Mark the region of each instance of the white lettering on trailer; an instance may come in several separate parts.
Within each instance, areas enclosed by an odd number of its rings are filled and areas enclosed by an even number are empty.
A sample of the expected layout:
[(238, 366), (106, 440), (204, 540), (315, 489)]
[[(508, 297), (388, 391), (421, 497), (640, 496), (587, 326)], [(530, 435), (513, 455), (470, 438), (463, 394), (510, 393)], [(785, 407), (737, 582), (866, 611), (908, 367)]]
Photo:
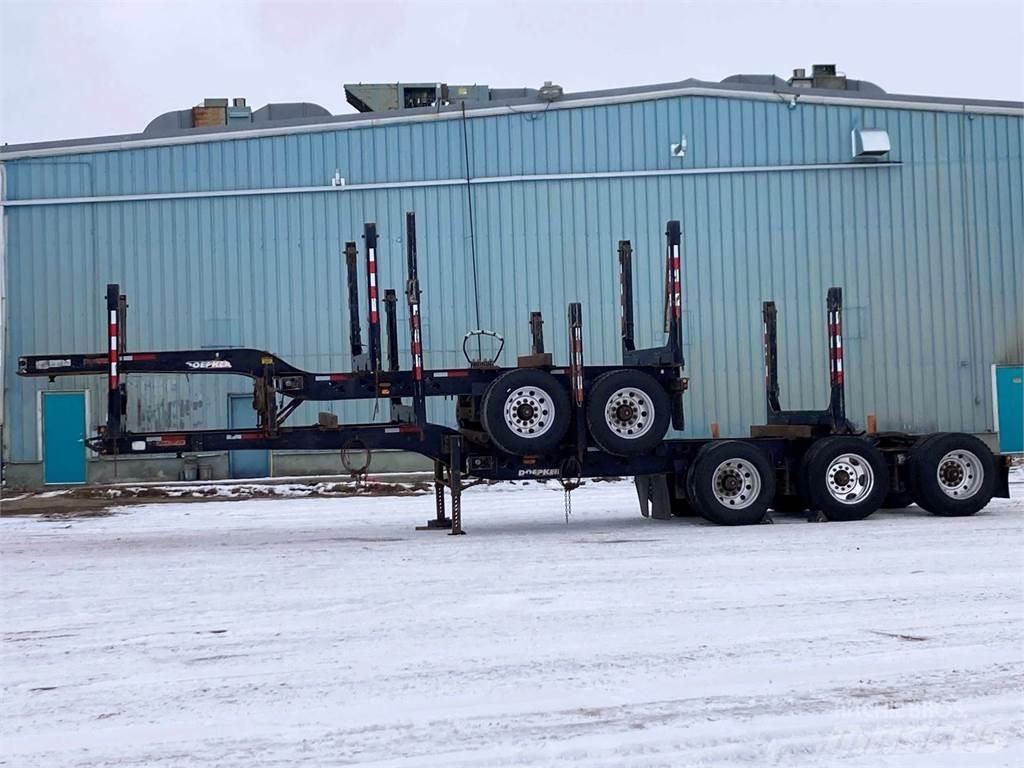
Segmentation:
[(186, 361), (186, 365), (193, 369), (228, 369), (232, 368), (230, 361), (221, 359), (212, 359), (214, 360), (190, 361)]
[(556, 477), (560, 476), (560, 470), (557, 468), (532, 468), (528, 469), (522, 469), (518, 470), (518, 477)]

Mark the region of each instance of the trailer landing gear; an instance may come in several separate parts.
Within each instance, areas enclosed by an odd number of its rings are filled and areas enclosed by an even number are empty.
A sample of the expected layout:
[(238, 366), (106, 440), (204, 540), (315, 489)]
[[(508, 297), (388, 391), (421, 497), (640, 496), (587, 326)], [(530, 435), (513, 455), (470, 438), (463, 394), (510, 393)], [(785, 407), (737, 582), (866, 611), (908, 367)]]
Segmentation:
[[(442, 460), (434, 460), (434, 484), (436, 516), (421, 526), (417, 526), (415, 530), (449, 530), (451, 535), (465, 535), (461, 522), (461, 437), (450, 438), (450, 464), (446, 465)], [(446, 484), (449, 489), (452, 501), (452, 516), (447, 518), (445, 507), (445, 490)]]

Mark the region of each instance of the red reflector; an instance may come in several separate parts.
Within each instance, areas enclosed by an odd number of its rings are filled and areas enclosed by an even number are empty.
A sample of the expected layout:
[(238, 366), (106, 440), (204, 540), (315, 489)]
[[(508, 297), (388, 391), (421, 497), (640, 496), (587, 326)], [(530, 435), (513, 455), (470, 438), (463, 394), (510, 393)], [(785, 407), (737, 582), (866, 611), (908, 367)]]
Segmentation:
[(133, 361), (152, 361), (157, 359), (157, 355), (154, 353), (133, 353), (131, 357)]
[(186, 438), (182, 435), (163, 435), (158, 438), (157, 443), (158, 446), (171, 447), (178, 447), (186, 445)]
[(338, 373), (334, 373), (329, 375), (329, 381), (344, 381), (350, 378), (349, 374)]
[(469, 375), (469, 371), (465, 369), (458, 369), (454, 370), (448, 370), (446, 374), (450, 377), (466, 377)]

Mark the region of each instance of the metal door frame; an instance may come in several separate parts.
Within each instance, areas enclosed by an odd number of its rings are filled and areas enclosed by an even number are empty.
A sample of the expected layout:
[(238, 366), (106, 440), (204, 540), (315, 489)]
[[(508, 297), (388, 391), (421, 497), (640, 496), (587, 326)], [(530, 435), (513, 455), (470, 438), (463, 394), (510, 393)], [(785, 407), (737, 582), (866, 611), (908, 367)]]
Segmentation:
[(77, 389), (73, 390), (41, 390), (36, 393), (37, 451), (37, 456), (41, 466), (41, 478), (44, 485), (88, 485), (90, 453), (83, 442), (83, 447), (85, 466), (85, 479), (79, 483), (47, 483), (45, 479), (44, 427), (43, 410), (44, 395), (55, 395), (78, 394), (82, 395), (84, 403), (84, 413), (83, 434), (88, 437), (90, 420), (90, 406), (89, 391), (85, 389)]
[[(233, 399), (245, 397), (251, 400), (252, 396), (252, 392), (227, 392), (228, 406), (227, 421), (230, 429), (238, 429), (232, 423), (231, 410)], [(264, 450), (267, 455), (267, 469), (268, 473), (267, 477), (273, 477), (274, 463), (274, 451), (267, 449), (252, 449), (255, 450)], [(228, 454), (228, 471), (229, 479), (234, 479), (233, 474), (232, 460), (235, 452), (231, 450)], [(260, 479), (258, 478), (247, 478), (250, 479)], [(240, 479), (248, 479), (246, 478), (237, 478)]]
[[(1004, 364), (992, 363), (991, 368), (992, 402), (993, 406), (993, 428), (996, 435), (998, 449), (1001, 453), (1002, 447), (998, 402), (998, 391), (997, 370), (1000, 368), (1019, 368), (1024, 367), (1023, 363), (1002, 363)], [(1024, 455), (1024, 452), (1013, 452), (1008, 455)]]

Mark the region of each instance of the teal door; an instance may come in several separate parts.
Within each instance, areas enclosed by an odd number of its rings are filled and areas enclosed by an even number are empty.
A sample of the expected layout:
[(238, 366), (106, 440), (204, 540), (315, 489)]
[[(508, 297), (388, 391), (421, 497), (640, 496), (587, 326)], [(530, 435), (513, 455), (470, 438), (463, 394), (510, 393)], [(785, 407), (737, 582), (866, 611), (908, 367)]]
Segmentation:
[[(261, 478), (270, 476), (270, 467), (269, 454), (268, 450), (251, 450), (239, 451), (229, 451), (229, 465), (231, 478)], [(229, 399), (229, 429), (236, 429), (253, 428), (257, 426), (256, 414), (252, 406), (252, 395), (230, 394)]]
[(45, 484), (80, 484), (86, 482), (86, 449), (84, 441), (86, 429), (85, 394), (80, 392), (43, 392), (42, 399), (43, 475)]
[(993, 369), (996, 418), (996, 425), (999, 433), (1000, 453), (1024, 453), (1024, 365), (995, 365)]

